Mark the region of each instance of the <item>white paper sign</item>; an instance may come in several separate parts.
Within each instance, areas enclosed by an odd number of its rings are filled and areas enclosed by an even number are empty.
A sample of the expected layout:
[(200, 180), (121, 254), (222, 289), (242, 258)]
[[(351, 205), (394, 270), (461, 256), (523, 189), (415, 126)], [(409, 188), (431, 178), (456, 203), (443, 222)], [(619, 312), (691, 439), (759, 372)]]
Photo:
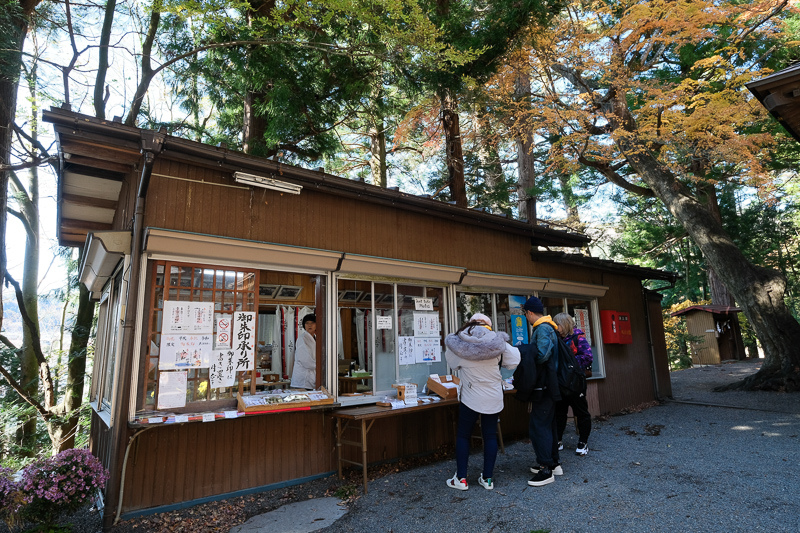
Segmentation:
[(213, 302), (196, 302), (174, 301), (168, 300), (164, 302), (162, 325), (162, 334), (183, 333), (204, 333), (211, 334), (213, 331), (213, 320), (214, 306)]
[(414, 297), (415, 306), (415, 310), (420, 311), (433, 311), (434, 307), (433, 304), (433, 298), (428, 298)]
[(224, 411), (224, 417), (227, 419), (237, 418), (238, 416), (238, 412), (234, 410), (235, 411)]
[(416, 360), (414, 352), (414, 337), (410, 336), (400, 336), (398, 339), (398, 356), (400, 365), (416, 364)]
[(202, 421), (205, 422), (214, 422), (215, 420), (215, 414), (213, 413), (203, 413), (202, 416)]
[(187, 423), (189, 420), (189, 416), (187, 415), (176, 415), (175, 418), (175, 423)]
[(222, 317), (217, 320), (215, 347), (220, 349), (225, 348), (230, 348), (231, 344), (232, 325), (231, 318), (226, 316), (227, 317)]
[(376, 316), (376, 326), (378, 330), (392, 330), (392, 316)]
[(406, 407), (406, 404), (402, 401), (395, 399), (391, 399), (393, 400), (390, 400), (392, 410), (393, 409), (398, 409)]
[(231, 348), (226, 350), (215, 350), (212, 354), (209, 370), (209, 387), (212, 389), (230, 387), (234, 385), (235, 378), (234, 359), (234, 353)]
[(255, 336), (256, 312), (234, 312), (233, 333), (234, 371), (245, 371), (254, 369), (256, 334)]
[(209, 364), (211, 349), (211, 335), (169, 334), (171, 335), (162, 335), (159, 360), (159, 369), (190, 368), (206, 368)]
[(157, 409), (168, 409), (182, 407), (186, 406), (187, 378), (187, 371), (159, 372), (159, 387)]
[(413, 315), (413, 329), (415, 337), (440, 337), (440, 330), (439, 317), (438, 313), (419, 313), (415, 312)]
[(442, 354), (441, 355), (440, 338), (424, 338), (414, 337), (414, 351), (416, 363), (436, 362), (440, 362)]

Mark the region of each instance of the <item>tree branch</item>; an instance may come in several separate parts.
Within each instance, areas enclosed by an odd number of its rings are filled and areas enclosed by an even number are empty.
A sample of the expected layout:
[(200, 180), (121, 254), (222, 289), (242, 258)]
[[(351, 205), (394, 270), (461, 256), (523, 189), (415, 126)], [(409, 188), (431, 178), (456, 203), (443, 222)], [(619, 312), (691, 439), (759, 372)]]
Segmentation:
[(588, 158), (581, 153), (578, 157), (578, 161), (583, 164), (597, 170), (612, 183), (634, 194), (647, 197), (654, 197), (655, 195), (651, 189), (635, 185), (629, 182), (615, 170), (623, 165), (616, 167), (607, 163), (594, 160)]
[(0, 373), (6, 380), (14, 391), (25, 401), (35, 408), (40, 415), (46, 420), (49, 420), (53, 415), (35, 399), (29, 396), (21, 386), (5, 368), (0, 364)]
[(31, 348), (39, 365), (39, 371), (45, 394), (45, 405), (50, 406), (54, 405), (54, 389), (50, 370), (48, 362), (41, 349), (41, 341), (39, 331), (37, 325), (33, 322), (28, 313), (25, 304), (21, 288), (7, 270), (4, 274), (5, 279), (14, 287), (19, 309), (23, 322), (30, 332), (31, 338)]

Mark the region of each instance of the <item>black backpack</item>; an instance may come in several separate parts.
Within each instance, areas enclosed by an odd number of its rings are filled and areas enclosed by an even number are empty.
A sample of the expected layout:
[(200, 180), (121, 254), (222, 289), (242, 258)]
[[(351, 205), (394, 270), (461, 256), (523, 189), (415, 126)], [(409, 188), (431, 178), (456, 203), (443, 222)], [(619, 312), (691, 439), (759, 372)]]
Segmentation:
[(557, 375), (560, 392), (562, 397), (571, 397), (579, 395), (586, 392), (586, 377), (584, 372), (576, 360), (572, 351), (566, 344), (562, 337), (556, 333), (557, 341), (558, 360)]
[(535, 345), (522, 344), (518, 346), (520, 353), (520, 361), (513, 374), (513, 384), (515, 391), (515, 398), (523, 402), (530, 402), (537, 384), (537, 380), (538, 376), (536, 360), (537, 351)]

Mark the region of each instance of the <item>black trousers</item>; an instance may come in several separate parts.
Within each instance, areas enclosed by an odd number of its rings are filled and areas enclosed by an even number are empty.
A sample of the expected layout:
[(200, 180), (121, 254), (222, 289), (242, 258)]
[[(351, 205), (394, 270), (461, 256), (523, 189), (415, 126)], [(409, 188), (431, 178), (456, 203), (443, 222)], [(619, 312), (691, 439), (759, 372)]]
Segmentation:
[(591, 416), (588, 409), (588, 404), (585, 393), (578, 396), (567, 397), (556, 403), (555, 410), (555, 414), (558, 437), (558, 441), (562, 441), (564, 432), (567, 424), (567, 416), (569, 407), (572, 407), (573, 413), (577, 419), (577, 425), (580, 442), (587, 443), (591, 430)]

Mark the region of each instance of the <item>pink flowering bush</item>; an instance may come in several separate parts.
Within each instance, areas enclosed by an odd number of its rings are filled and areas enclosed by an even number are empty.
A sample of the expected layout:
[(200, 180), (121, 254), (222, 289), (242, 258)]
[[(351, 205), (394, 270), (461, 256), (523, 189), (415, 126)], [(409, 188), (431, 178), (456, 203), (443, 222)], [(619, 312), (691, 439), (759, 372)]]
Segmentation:
[(22, 473), (21, 488), (25, 496), (26, 505), (22, 509), (23, 516), (33, 522), (51, 524), (61, 512), (73, 513), (89, 500), (95, 491), (104, 486), (108, 476), (100, 461), (92, 455), (88, 449), (69, 449), (52, 457), (36, 461), (25, 468)]
[(11, 468), (0, 467), (0, 518), (11, 528), (19, 524), (19, 512), (25, 501), (24, 496), (19, 485), (14, 479), (14, 472)]

